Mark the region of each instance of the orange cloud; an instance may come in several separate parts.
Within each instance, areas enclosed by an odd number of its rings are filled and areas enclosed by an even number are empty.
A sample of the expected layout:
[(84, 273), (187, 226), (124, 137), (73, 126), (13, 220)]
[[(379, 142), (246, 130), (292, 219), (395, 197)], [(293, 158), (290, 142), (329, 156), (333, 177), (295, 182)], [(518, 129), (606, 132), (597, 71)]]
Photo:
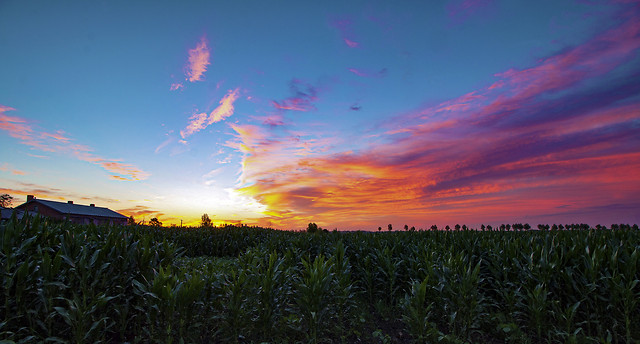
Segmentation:
[[(395, 117), (385, 125), (388, 129), (378, 142), (357, 152), (329, 153), (315, 145), (304, 154), (290, 154), (299, 151), (306, 139), (288, 140), (260, 127), (234, 125), (236, 140), (227, 144), (244, 153), (240, 191), (266, 205), (264, 223), (283, 228), (301, 228), (312, 221), (324, 227), (364, 229), (392, 223), (396, 228), (403, 225), (399, 219), (417, 227), (461, 223), (474, 224), (506, 221), (539, 223), (552, 222), (637, 222), (640, 158), (637, 130), (640, 119), (640, 104), (638, 100), (640, 67), (629, 62), (640, 48), (640, 24), (628, 15), (627, 21), (577, 47), (563, 51), (523, 70), (511, 70), (499, 75), (501, 81), (449, 101)], [(617, 68), (624, 68), (625, 74), (607, 75)]]
[(101, 160), (98, 164), (106, 170), (116, 174), (111, 176), (112, 179), (120, 180), (137, 181), (147, 179), (149, 176), (149, 174), (143, 171), (132, 165), (128, 164), (124, 164), (119, 162), (113, 161), (109, 161)]
[(133, 216), (137, 220), (142, 221), (141, 217), (142, 218), (148, 217), (148, 219), (155, 217), (160, 217), (165, 214), (159, 211), (143, 206), (139, 205), (131, 208), (120, 209), (116, 211), (120, 213), (127, 216)]
[(190, 117), (190, 122), (185, 129), (180, 131), (181, 136), (183, 139), (201, 130), (214, 123), (221, 121), (234, 114), (234, 102), (239, 98), (239, 89), (237, 88), (234, 90), (229, 90), (219, 103), (220, 105), (217, 107), (208, 115), (204, 113), (195, 114)]
[[(10, 187), (4, 188), (0, 188), (0, 193), (5, 193), (14, 196), (13, 205), (16, 206), (26, 201), (26, 195), (33, 195), (39, 198), (61, 200), (83, 200), (89, 203), (95, 203), (98, 201), (107, 204), (117, 202), (116, 200), (109, 198), (91, 195), (82, 195), (73, 193), (69, 193), (65, 190), (31, 183), (19, 182), (9, 180)], [(21, 197), (15, 197), (17, 196), (23, 196)]]
[[(14, 109), (9, 107), (0, 105), (0, 130), (6, 131), (10, 136), (20, 140), (23, 144), (42, 151), (65, 153), (70, 154), (81, 160), (96, 164), (108, 171), (115, 174), (110, 177), (112, 179), (134, 181), (146, 179), (149, 174), (132, 165), (122, 163), (117, 160), (102, 158), (91, 153), (92, 149), (88, 146), (72, 143), (73, 140), (60, 131), (53, 133), (34, 128), (26, 119), (18, 117), (11, 117), (4, 114), (7, 111), (14, 111)], [(13, 174), (20, 174), (21, 170), (17, 173)]]
[(26, 172), (19, 170), (13, 169), (10, 164), (6, 163), (2, 163), (1, 165), (0, 163), (0, 171), (9, 172), (10, 172), (15, 175), (26, 175)]
[(200, 41), (194, 49), (190, 49), (189, 52), (188, 63), (186, 68), (187, 70), (186, 74), (190, 82), (200, 81), (206, 71), (209, 64), (210, 52), (209, 48), (208, 48), (206, 39), (203, 36)]

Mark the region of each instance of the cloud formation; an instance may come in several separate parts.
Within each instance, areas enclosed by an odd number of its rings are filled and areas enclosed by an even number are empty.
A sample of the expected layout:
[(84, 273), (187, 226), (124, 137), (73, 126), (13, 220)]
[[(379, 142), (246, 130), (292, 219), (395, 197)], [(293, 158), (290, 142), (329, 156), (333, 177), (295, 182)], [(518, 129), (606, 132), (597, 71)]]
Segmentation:
[[(116, 200), (99, 196), (91, 195), (90, 196), (73, 193), (69, 193), (68, 190), (64, 190), (57, 188), (49, 187), (33, 183), (19, 182), (11, 180), (2, 180), (2, 184), (9, 187), (0, 188), (0, 194), (6, 193), (10, 195), (14, 196), (13, 206), (16, 206), (26, 201), (26, 195), (33, 195), (38, 198), (53, 200), (80, 200), (85, 201), (88, 203), (96, 203), (97, 201), (105, 204), (114, 203)], [(22, 198), (18, 198), (17, 196), (23, 196)]]
[(218, 106), (208, 115), (205, 113), (198, 113), (191, 116), (190, 121), (186, 128), (180, 131), (181, 136), (183, 139), (201, 130), (214, 123), (222, 121), (234, 113), (234, 102), (238, 99), (240, 90), (237, 88), (234, 90), (229, 90), (227, 94), (221, 99)]
[(0, 171), (6, 172), (10, 172), (14, 175), (26, 175), (26, 172), (19, 170), (13, 168), (11, 164), (7, 163), (0, 163)]
[(336, 19), (330, 20), (330, 25), (338, 30), (340, 33), (341, 38), (346, 45), (351, 48), (358, 48), (361, 44), (354, 39), (354, 35), (352, 31), (352, 21), (348, 19), (342, 19)]
[(493, 0), (455, 0), (448, 3), (446, 7), (450, 20), (456, 23), (460, 23), (466, 20), (475, 14), (479, 11), (487, 7), (493, 3)]
[(80, 160), (95, 164), (112, 173), (111, 179), (131, 181), (143, 180), (148, 178), (149, 174), (131, 164), (126, 164), (116, 159), (107, 159), (94, 155), (90, 147), (76, 143), (62, 131), (51, 132), (45, 131), (33, 126), (28, 120), (23, 118), (5, 115), (4, 113), (8, 111), (14, 111), (16, 110), (7, 106), (0, 105), (0, 130), (4, 130), (8, 135), (17, 139), (23, 144), (37, 150), (48, 152), (54, 152), (68, 154), (75, 157)]
[[(262, 127), (234, 126), (238, 140), (229, 145), (244, 152), (241, 190), (267, 206), (269, 223), (290, 228), (299, 228), (311, 220), (324, 221), (322, 225), (378, 226), (398, 218), (415, 219), (431, 218), (434, 224), (451, 224), (455, 221), (526, 221), (532, 219), (547, 221), (597, 221), (602, 218), (638, 222), (638, 217), (618, 205), (625, 204), (640, 208), (637, 192), (640, 188), (640, 101), (640, 66), (637, 62), (640, 48), (640, 24), (637, 20), (638, 9), (623, 16), (620, 24), (578, 45), (541, 60), (529, 68), (509, 70), (495, 76), (499, 79), (488, 86), (451, 100), (403, 114), (384, 124), (388, 129), (377, 143), (361, 151), (328, 154), (315, 148), (298, 157), (287, 152), (303, 145), (304, 140), (293, 142), (273, 139)], [(602, 212), (585, 216), (579, 209), (597, 209)], [(416, 223), (416, 227), (428, 227), (433, 223)]]
[[(200, 41), (195, 48), (189, 50), (188, 55), (188, 63), (186, 67), (186, 72), (187, 80), (191, 82), (201, 81), (203, 77), (205, 72), (207, 71), (207, 66), (211, 63), (209, 62), (210, 56), (210, 50), (207, 44), (207, 40), (203, 36)], [(176, 90), (177, 88), (180, 86), (176, 86)]]
[(315, 106), (313, 104), (317, 99), (318, 89), (309, 83), (299, 79), (293, 79), (290, 83), (290, 90), (293, 96), (280, 101), (272, 101), (272, 105), (277, 109), (281, 110), (304, 111), (308, 111), (315, 110)]
[(133, 216), (137, 222), (148, 221), (152, 218), (158, 218), (162, 220), (161, 218), (165, 213), (150, 208), (146, 206), (138, 205), (137, 206), (116, 210), (120, 213), (126, 216)]

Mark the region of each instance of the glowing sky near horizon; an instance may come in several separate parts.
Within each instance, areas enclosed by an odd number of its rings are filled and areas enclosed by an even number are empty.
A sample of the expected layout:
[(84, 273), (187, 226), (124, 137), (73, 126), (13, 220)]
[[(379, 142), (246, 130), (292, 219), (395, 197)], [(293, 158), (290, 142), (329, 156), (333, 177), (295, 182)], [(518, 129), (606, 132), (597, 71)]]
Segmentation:
[(192, 2), (178, 3), (93, 1), (89, 2), (3, 1), (0, 7), (0, 193), (10, 193), (18, 206), (30, 193), (41, 198), (104, 206), (143, 221), (157, 216), (164, 224), (196, 224), (205, 212), (216, 222), (240, 222), (296, 230), (311, 222), (332, 229), (373, 229), (383, 226), (427, 228), (432, 225), (522, 223), (640, 223), (640, 3), (636, 1), (546, 1), (453, 0), (410, 2), (355, 1), (297, 2)]

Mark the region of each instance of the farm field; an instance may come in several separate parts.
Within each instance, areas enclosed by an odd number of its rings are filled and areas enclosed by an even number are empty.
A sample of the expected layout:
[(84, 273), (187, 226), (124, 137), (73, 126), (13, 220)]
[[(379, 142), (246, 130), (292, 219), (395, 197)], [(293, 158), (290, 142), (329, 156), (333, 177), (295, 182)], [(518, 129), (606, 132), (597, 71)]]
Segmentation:
[(358, 232), (288, 232), (255, 227), (166, 228), (143, 226), (96, 227), (26, 217), (0, 224), (1, 311), (0, 338), (7, 342), (136, 343), (584, 343), (632, 343), (640, 341), (640, 232), (636, 226), (618, 225), (611, 229), (571, 224), (564, 229), (520, 230), (449, 230)]

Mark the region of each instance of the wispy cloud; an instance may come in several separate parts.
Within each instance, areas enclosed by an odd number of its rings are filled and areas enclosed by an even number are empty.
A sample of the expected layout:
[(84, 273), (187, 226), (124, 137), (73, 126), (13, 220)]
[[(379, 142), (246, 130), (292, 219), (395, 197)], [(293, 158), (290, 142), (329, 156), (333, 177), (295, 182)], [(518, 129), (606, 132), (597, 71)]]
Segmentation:
[(11, 164), (7, 163), (0, 163), (0, 171), (6, 172), (10, 172), (14, 175), (26, 175), (26, 172), (13, 168), (13, 166)]
[(144, 221), (148, 222), (152, 218), (156, 217), (162, 220), (164, 213), (153, 209), (146, 206), (138, 205), (134, 207), (116, 210), (120, 213), (127, 216), (133, 216), (136, 221), (140, 222)]
[(170, 88), (171, 91), (177, 90), (182, 88), (185, 86), (181, 83), (173, 83)]
[(15, 111), (15, 109), (5, 106), (0, 105), (0, 130), (6, 131), (8, 135), (17, 139), (23, 144), (37, 150), (69, 154), (80, 160), (89, 162), (100, 166), (113, 174), (109, 178), (120, 180), (136, 181), (146, 179), (149, 174), (130, 164), (126, 164), (116, 159), (107, 159), (97, 156), (92, 153), (93, 149), (85, 145), (77, 144), (69, 137), (63, 131), (49, 132), (36, 127), (24, 118), (4, 115), (4, 112), (11, 111)]
[(338, 30), (340, 33), (341, 38), (346, 45), (351, 48), (358, 48), (361, 44), (355, 40), (352, 28), (353, 22), (349, 19), (341, 18), (339, 19), (330, 19), (330, 25)]
[(486, 8), (493, 3), (493, 0), (453, 0), (447, 4), (446, 8), (447, 8), (449, 18), (455, 23), (460, 23), (466, 21), (470, 17), (476, 14), (481, 10)]
[(354, 74), (361, 77), (376, 78), (381, 78), (386, 76), (387, 72), (387, 68), (384, 68), (376, 72), (374, 72), (366, 70), (354, 68), (348, 68), (349, 71)]
[[(291, 228), (299, 227), (315, 219), (328, 226), (349, 222), (353, 226), (375, 226), (400, 217), (442, 224), (453, 221), (501, 221), (534, 218), (538, 221), (622, 221), (635, 221), (627, 213), (612, 213), (622, 204), (640, 206), (636, 193), (640, 187), (640, 115), (640, 67), (635, 63), (640, 46), (640, 25), (637, 21), (638, 9), (621, 17), (623, 22), (579, 45), (541, 60), (529, 68), (507, 71), (496, 76), (500, 79), (488, 86), (454, 99), (398, 116), (386, 124), (388, 130), (377, 143), (361, 151), (329, 154), (321, 150), (307, 151), (308, 155), (294, 157), (285, 153), (299, 144), (272, 139), (265, 130), (255, 127), (234, 127), (238, 139), (232, 146), (244, 152), (242, 190), (267, 206), (270, 222)], [(597, 209), (612, 210), (580, 218), (572, 217), (583, 209)]]
[(211, 63), (209, 62), (210, 56), (210, 50), (208, 46), (207, 41), (203, 36), (200, 41), (195, 48), (189, 50), (188, 55), (188, 63), (186, 67), (186, 74), (188, 81), (192, 82), (201, 81), (203, 77), (205, 72), (207, 71), (207, 66)]
[[(9, 179), (3, 179), (2, 184), (9, 187), (0, 188), (0, 193), (5, 193), (14, 196), (14, 201), (13, 206), (17, 206), (25, 201), (27, 195), (33, 195), (38, 198), (56, 200), (81, 200), (90, 203), (100, 202), (106, 204), (117, 202), (116, 200), (99, 196), (91, 195), (82, 195), (74, 193), (69, 193), (68, 191), (53, 187), (31, 183), (14, 181)], [(18, 196), (24, 196), (18, 200)]]
[(218, 106), (208, 115), (205, 113), (198, 113), (191, 116), (190, 121), (186, 128), (180, 131), (181, 136), (183, 139), (201, 130), (214, 123), (222, 121), (234, 113), (234, 103), (239, 97), (240, 90), (237, 88), (234, 90), (229, 90), (227, 94), (220, 101)]
[(315, 109), (313, 104), (317, 99), (318, 92), (317, 88), (309, 83), (299, 79), (293, 79), (290, 83), (290, 89), (293, 94), (293, 96), (280, 101), (272, 101), (272, 105), (277, 109), (283, 110), (302, 111), (310, 111)]
[[(285, 132), (281, 135), (275, 135), (271, 130), (261, 127), (253, 125), (228, 124), (235, 132), (235, 140), (228, 141), (226, 145), (239, 151), (244, 154), (242, 174), (240, 180), (242, 184), (248, 183), (262, 174), (271, 171), (277, 170), (288, 165), (291, 161), (300, 159), (313, 154), (325, 151), (328, 147), (334, 143), (332, 139), (322, 139), (303, 133)], [(285, 167), (281, 172), (287, 171)]]

